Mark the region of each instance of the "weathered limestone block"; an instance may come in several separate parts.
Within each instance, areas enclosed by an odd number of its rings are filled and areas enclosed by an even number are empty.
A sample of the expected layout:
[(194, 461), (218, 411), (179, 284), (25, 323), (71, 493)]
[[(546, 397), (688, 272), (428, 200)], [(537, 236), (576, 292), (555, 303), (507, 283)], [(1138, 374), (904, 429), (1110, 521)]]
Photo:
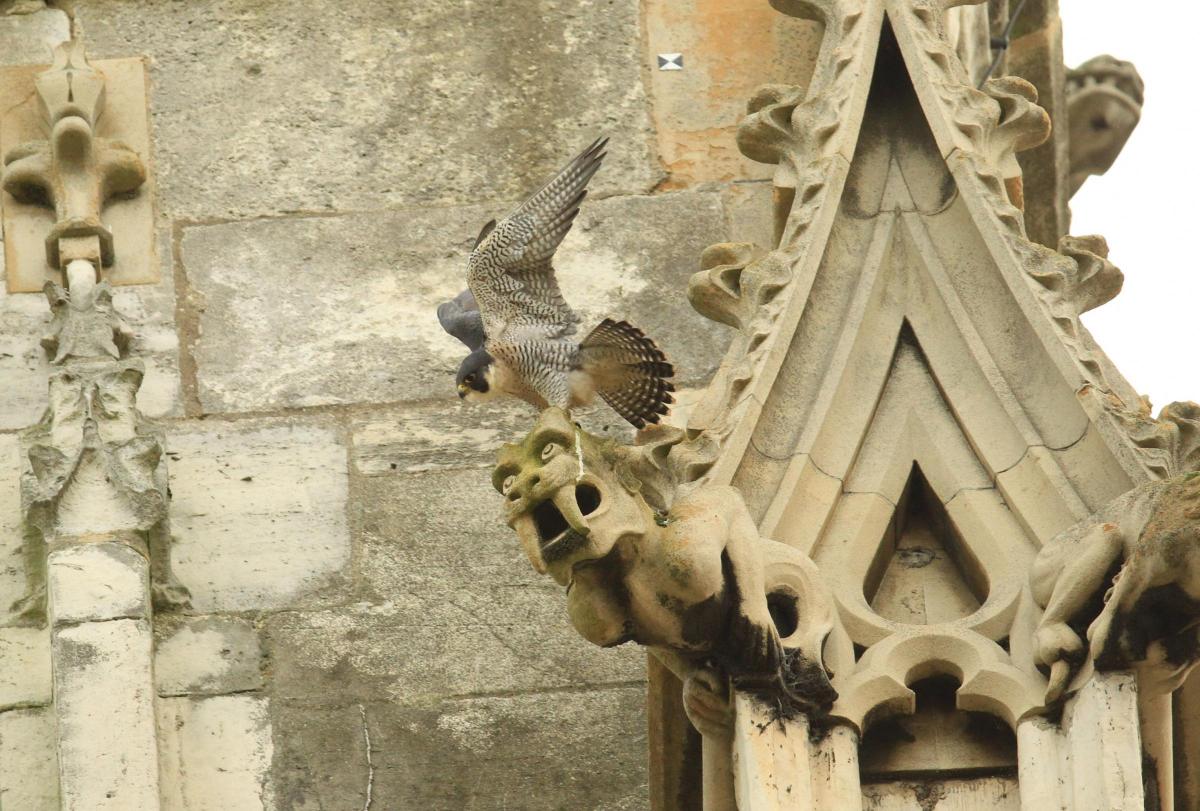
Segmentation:
[(528, 409), (522, 403), (449, 406), (445, 401), (414, 405), (355, 421), (352, 436), (352, 455), (355, 471), (366, 476), (415, 473), (434, 470), (490, 467), (494, 459), (494, 449), (501, 442), (519, 433), (528, 420)]
[(24, 4), (30, 11), (22, 13), (12, 13), (10, 5), (7, 13), (0, 17), (0, 64), (12, 65), (49, 63), (51, 51), (56, 45), (70, 38), (70, 20), (64, 10), (47, 8), (39, 2), (35, 5)]
[(154, 714), (151, 667), (151, 630), (146, 620), (121, 619), (105, 622), (92, 622), (56, 629), (53, 644), (55, 667), (55, 705), (58, 722), (58, 751), (61, 774), (63, 809), (74, 811), (121, 811), (132, 808), (153, 808), (158, 798), (158, 754), (155, 750)]
[(642, 74), (637, 2), (535, 6), (363, 2), (331, 7), (316, 16), (305, 0), (249, 5), (212, 0), (181, 5), (117, 0), (93, 0), (75, 5), (75, 19), (96, 57), (147, 53), (154, 63), (155, 152), (161, 178), (161, 209), (167, 216), (193, 219), (323, 210), (356, 210), (423, 202), (462, 202), (476, 199), (480, 190), (515, 198), (556, 167), (557, 156), (603, 132), (618, 144), (596, 185), (597, 194), (648, 192), (661, 176), (650, 147), (652, 137)]
[(156, 690), (160, 696), (217, 695), (263, 689), (264, 683), (264, 660), (257, 632), (252, 622), (239, 618), (215, 616), (183, 619), (165, 624), (156, 622), (155, 671)]
[(388, 700), (409, 705), (451, 696), (577, 688), (637, 683), (644, 678), (644, 659), (631, 649), (613, 657), (586, 649), (555, 610), (556, 594), (512, 587), (497, 590), (485, 600), (476, 595), (432, 595), (419, 598), (400, 596), (383, 606), (310, 612), (285, 612), (265, 621), (265, 646), (272, 663), (272, 695), (288, 701), (307, 700), (322, 691), (359, 701)]
[(335, 431), (320, 425), (302, 423), (292, 426), (208, 422), (182, 424), (168, 436), (168, 455), (172, 468), (171, 524), (177, 540), (173, 543), (173, 565), (178, 577), (191, 590), (193, 607), (200, 612), (285, 608), (321, 600), (317, 593), (337, 583), (351, 555), (345, 512), (347, 493), (347, 451)]
[(55, 747), (55, 716), (52, 708), (31, 708), (0, 712), (0, 799), (5, 807), (25, 811), (60, 811), (58, 762)]
[(144, 555), (124, 543), (103, 542), (52, 550), (48, 559), (51, 611), (57, 622), (71, 623), (148, 617), (149, 565)]
[(278, 808), (363, 808), (370, 790), (374, 809), (422, 809), (426, 811), (488, 811), (505, 808), (539, 811), (586, 809), (598, 811), (632, 811), (645, 808), (646, 782), (644, 688), (636, 686), (592, 691), (548, 692), (450, 700), (413, 707), (386, 702), (358, 703), (327, 692), (303, 702), (271, 700), (270, 710), (274, 737), (273, 781)]
[[(665, 188), (685, 187), (703, 181), (769, 177), (769, 170), (741, 156), (735, 142), (736, 124), (745, 111), (745, 99), (760, 85), (780, 82), (807, 83), (820, 46), (821, 27), (814, 21), (781, 15), (765, 3), (747, 0), (714, 3), (707, 0), (649, 0), (644, 6), (651, 105), (659, 149), (669, 176)], [(684, 63), (683, 71), (659, 71), (655, 64), (657, 53), (682, 52)]]
[(1063, 782), (1070, 782), (1072, 809), (1104, 808), (1116, 811), (1142, 811), (1145, 807), (1142, 777), (1142, 747), (1137, 725), (1138, 713), (1137, 706), (1138, 690), (1135, 678), (1127, 673), (1100, 673), (1081, 689), (1064, 710), (1065, 747), (1068, 751), (1069, 775)]
[[(295, 662), (300, 683), (319, 676), (303, 668), (318, 659), (332, 668), (342, 656), (361, 673), (381, 678), (398, 699), (510, 689), (539, 689), (643, 679), (643, 657), (632, 649), (610, 652), (596, 650), (579, 641), (562, 614), (559, 594), (521, 565), (521, 552), (496, 529), (495, 495), (482, 472), (470, 469), (461, 471), (431, 471), (418, 475), (380, 475), (356, 481), (351, 496), (358, 569), (355, 576), (364, 597), (380, 605), (353, 612), (287, 614), (271, 620), (267, 627), (271, 660)], [(290, 684), (289, 668), (276, 666), (277, 677)], [(359, 639), (380, 640), (365, 646)]]
[[(365, 215), (261, 221), (186, 228), (182, 243), (183, 264), (197, 300), (200, 335), (194, 347), (201, 405), (208, 413), (344, 403), (444, 398), (448, 406), (454, 402), (453, 374), (464, 354), (462, 346), (437, 325), (435, 307), (465, 286), (466, 258), (481, 224), (511, 209), (510, 202), (478, 206), (396, 211)], [(590, 201), (555, 256), (560, 284), (589, 327), (605, 316), (627, 318), (653, 336), (675, 364), (679, 386), (708, 379), (728, 340), (716, 327), (688, 317), (682, 287), (704, 245), (726, 229), (720, 198), (716, 193), (682, 193), (652, 197), (622, 197)]]
[(0, 671), (0, 713), (14, 708), (42, 706), (51, 703), (51, 671), (49, 635), (46, 628), (6, 627), (0, 629), (0, 662), (4, 663)]
[[(0, 618), (8, 619), (15, 604), (27, 594), (26, 567), (22, 552), (24, 544), (19, 486), (21, 465), (18, 437), (13, 434), (0, 434)], [(0, 296), (4, 295), (0, 285)]]
[(255, 695), (232, 695), (198, 699), (184, 698), (162, 698), (157, 703), (157, 722), (160, 745), (161, 811), (266, 811), (274, 808), (269, 771), (273, 755), (273, 748), (266, 699)]

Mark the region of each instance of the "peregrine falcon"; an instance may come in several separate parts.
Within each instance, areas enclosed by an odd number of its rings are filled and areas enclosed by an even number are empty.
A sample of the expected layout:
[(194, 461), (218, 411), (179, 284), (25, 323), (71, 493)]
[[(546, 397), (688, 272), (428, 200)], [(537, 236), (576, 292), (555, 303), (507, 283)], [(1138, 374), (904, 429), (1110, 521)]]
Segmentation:
[(490, 221), (481, 230), (468, 260), (468, 289), (437, 307), (441, 326), (472, 350), (459, 367), (457, 382), (459, 397), (476, 402), (504, 394), (520, 398), (540, 409), (553, 405), (568, 410), (600, 397), (636, 428), (658, 422), (673, 401), (673, 368), (659, 348), (642, 331), (626, 322), (605, 318), (581, 342), (573, 338), (580, 318), (568, 305), (560, 292), (552, 262), (556, 249), (567, 234), (587, 193), (585, 186), (601, 165), (608, 139), (599, 139), (577, 156), (548, 183), (500, 222)]

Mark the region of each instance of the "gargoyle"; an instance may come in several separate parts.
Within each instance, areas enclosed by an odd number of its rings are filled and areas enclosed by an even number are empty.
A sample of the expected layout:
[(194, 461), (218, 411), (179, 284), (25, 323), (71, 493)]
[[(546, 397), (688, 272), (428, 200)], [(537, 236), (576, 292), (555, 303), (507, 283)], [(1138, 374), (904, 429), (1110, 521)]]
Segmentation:
[(647, 646), (685, 682), (685, 697), (694, 723), (712, 708), (711, 695), (728, 676), (737, 688), (756, 692), (776, 702), (782, 711), (826, 711), (836, 696), (821, 662), (821, 647), (833, 624), (831, 602), (818, 584), (815, 565), (795, 549), (761, 538), (739, 493), (731, 487), (706, 486), (657, 509), (646, 499), (655, 495), (637, 478), (641, 449), (590, 436), (572, 423), (565, 411), (547, 408), (522, 443), (502, 446), (492, 481), (505, 498), (505, 514), (535, 569), (566, 587), (569, 619), (580, 634), (595, 645), (610, 647), (631, 641)]
[[(1194, 472), (1167, 480), (1145, 484), (1114, 500), (1102, 511), (1059, 535), (1042, 550), (1034, 564), (1032, 582), (1034, 597), (1046, 610), (1035, 633), (1035, 654), (1039, 662), (1052, 668), (1046, 702), (1057, 700), (1063, 693), (1076, 666), (1104, 670), (1134, 667), (1139, 671), (1141, 689), (1154, 693), (1168, 692), (1178, 687), (1200, 658), (1200, 473)], [(1120, 564), (1119, 572), (1099, 607), (1100, 589)], [(1080, 635), (1084, 623), (1088, 623), (1086, 647)]]

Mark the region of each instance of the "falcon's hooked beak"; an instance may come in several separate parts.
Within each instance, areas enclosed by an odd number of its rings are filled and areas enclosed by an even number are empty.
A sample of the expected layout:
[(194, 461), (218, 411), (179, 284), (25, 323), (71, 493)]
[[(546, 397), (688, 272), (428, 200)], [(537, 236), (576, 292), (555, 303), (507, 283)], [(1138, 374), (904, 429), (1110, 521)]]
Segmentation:
[(466, 398), (467, 393), (471, 390), (465, 384), (459, 383), (457, 387), (457, 392), (460, 399)]

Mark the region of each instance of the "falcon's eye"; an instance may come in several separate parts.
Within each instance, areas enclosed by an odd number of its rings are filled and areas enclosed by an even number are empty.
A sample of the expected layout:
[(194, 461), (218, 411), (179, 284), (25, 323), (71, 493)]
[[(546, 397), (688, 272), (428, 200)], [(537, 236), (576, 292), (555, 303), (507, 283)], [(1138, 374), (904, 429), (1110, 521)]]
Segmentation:
[(516, 481), (516, 476), (510, 475), (503, 480), (501, 487), (501, 492), (503, 495), (507, 495)]
[(468, 375), (464, 379), (464, 383), (468, 385), (472, 385), (475, 379), (475, 375), (473, 373)]
[(554, 453), (560, 449), (560, 446), (555, 443), (549, 443), (542, 448), (541, 457), (543, 461), (548, 460)]

